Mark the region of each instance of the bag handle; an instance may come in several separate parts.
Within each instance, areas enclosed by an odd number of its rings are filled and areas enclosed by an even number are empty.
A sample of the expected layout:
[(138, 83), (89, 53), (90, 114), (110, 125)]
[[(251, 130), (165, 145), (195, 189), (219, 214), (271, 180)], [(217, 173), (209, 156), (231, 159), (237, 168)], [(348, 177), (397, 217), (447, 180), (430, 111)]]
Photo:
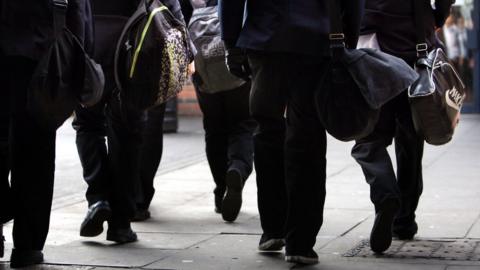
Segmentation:
[(414, 21), (415, 21), (416, 46), (417, 58), (426, 58), (428, 55), (428, 45), (426, 42), (425, 24), (423, 19), (424, 13), (424, 8), (425, 0), (413, 0)]
[(340, 0), (328, 0), (327, 2), (329, 18), (330, 22), (330, 28), (329, 35), (330, 49), (333, 57), (336, 59), (339, 57), (344, 50), (346, 46), (345, 39), (345, 35), (343, 29), (343, 23), (341, 13)]

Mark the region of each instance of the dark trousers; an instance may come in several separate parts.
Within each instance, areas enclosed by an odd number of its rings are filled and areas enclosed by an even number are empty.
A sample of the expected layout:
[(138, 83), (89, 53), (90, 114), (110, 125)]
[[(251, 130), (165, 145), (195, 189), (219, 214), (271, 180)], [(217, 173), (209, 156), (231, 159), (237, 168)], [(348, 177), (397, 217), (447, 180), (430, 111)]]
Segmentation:
[(101, 102), (93, 107), (89, 108), (78, 107), (75, 112), (75, 117), (72, 124), (76, 132), (76, 141), (77, 149), (83, 170), (83, 176), (88, 185), (86, 193), (86, 198), (88, 202), (89, 206), (101, 200), (108, 200), (110, 181), (110, 173), (107, 147), (106, 142), (107, 126), (105, 114), (105, 102)]
[[(261, 221), (264, 233), (275, 238), (286, 234), (286, 251), (290, 254), (302, 254), (312, 249), (323, 220), (323, 209), (325, 198), (326, 158), (326, 133), (317, 116), (313, 100), (319, 77), (325, 67), (323, 59), (319, 57), (288, 54), (262, 53), (250, 53), (249, 59), (253, 75), (251, 109), (255, 118), (259, 123), (259, 128), (255, 138), (255, 163), (257, 172), (258, 198)], [(286, 132), (284, 116), (285, 107), (287, 111)]]
[(249, 112), (249, 105), (250, 83), (246, 83), (238, 88), (211, 94), (202, 92), (197, 89), (197, 96), (203, 115), (203, 123), (205, 132), (206, 150), (207, 157), (209, 164), (216, 186), (214, 193), (222, 198), (226, 190), (225, 177), (228, 169), (237, 169), (245, 180), (249, 177), (253, 168), (253, 131), (256, 125)]
[[(20, 57), (5, 57), (0, 54), (0, 75), (2, 84), (0, 86), (0, 99), (5, 106), (5, 100), (9, 100), (8, 118), (6, 115), (6, 110), (2, 109), (2, 113), (0, 125), (0, 140), (2, 144), (1, 172), (0, 179), (2, 191), (2, 200), (4, 195), (10, 198), (6, 205), (6, 211), (2, 211), (2, 223), (13, 217), (14, 222), (13, 231), (14, 248), (20, 250), (42, 250), (48, 233), (53, 191), (56, 130), (51, 130), (36, 122), (32, 116), (27, 110), (27, 94), (32, 74), (36, 63), (28, 59)], [(5, 154), (5, 147), (9, 147), (9, 154)], [(8, 178), (9, 168), (11, 173), (10, 185)], [(7, 140), (9, 146), (4, 146)], [(10, 165), (6, 164), (10, 159)]]
[(139, 176), (136, 195), (136, 203), (138, 209), (148, 209), (155, 193), (154, 184), (154, 179), (162, 158), (163, 148), (163, 125), (166, 107), (166, 104), (162, 104), (147, 111), (142, 122), (142, 142), (140, 148), (139, 158), (140, 162), (139, 167)]
[(288, 200), (287, 223), (286, 250), (287, 254), (304, 254), (314, 247), (317, 235), (323, 222), (323, 211), (326, 193), (325, 187), (326, 181), (326, 154), (327, 146), (325, 130), (317, 115), (314, 100), (314, 91), (322, 91), (318, 87), (319, 78), (328, 67), (324, 58), (318, 57), (295, 55), (285, 55), (283, 67), (288, 75), (285, 82), (287, 86), (287, 130), (285, 146), (285, 168)]
[[(370, 185), (370, 192), (371, 200), (377, 208), (387, 197), (399, 200), (401, 207), (394, 224), (394, 230), (416, 233), (415, 212), (423, 188), (422, 171), (422, 162), (424, 142), (422, 138), (416, 134), (413, 124), (407, 94), (404, 92), (384, 106), (381, 111), (380, 118), (372, 134), (356, 142), (352, 150), (352, 155), (361, 166), (367, 181)], [(394, 170), (387, 148), (395, 138), (395, 150), (397, 162), (397, 176)]]
[[(112, 209), (112, 217), (109, 222), (109, 226), (120, 228), (128, 227), (136, 209), (135, 191), (138, 180), (139, 159), (143, 113), (121, 105), (117, 95), (112, 95), (106, 103), (99, 104), (91, 108), (76, 108), (73, 126), (77, 132), (76, 143), (83, 169), (84, 178), (88, 185), (86, 196), (90, 206), (100, 200), (108, 200)], [(108, 139), (108, 148), (105, 139), (105, 135)]]
[[(123, 214), (130, 217), (135, 208), (148, 209), (154, 193), (153, 181), (161, 159), (163, 144), (163, 121), (165, 109), (165, 105), (158, 106), (144, 113), (126, 109), (121, 107), (116, 97), (112, 97), (108, 104), (103, 103), (91, 108), (77, 108), (73, 125), (77, 132), (76, 143), (83, 169), (84, 178), (88, 185), (86, 196), (89, 206), (101, 200), (111, 201), (116, 191), (120, 193), (118, 197), (126, 196), (125, 202), (118, 201), (123, 209), (130, 209)], [(108, 137), (108, 152), (105, 138)], [(122, 190), (122, 186), (129, 189)], [(120, 185), (119, 189), (114, 187)], [(128, 206), (123, 204), (129, 202)]]
[(281, 69), (283, 59), (278, 58), (277, 55), (251, 51), (247, 54), (252, 72), (252, 86), (250, 98), (250, 109), (252, 117), (256, 120), (258, 126), (254, 134), (254, 159), (256, 174), (258, 207), (263, 234), (270, 238), (284, 238), (287, 212), (287, 198), (284, 167), (284, 148), (286, 129), (285, 117), (286, 97), (287, 90), (284, 79), (288, 79), (288, 74)]

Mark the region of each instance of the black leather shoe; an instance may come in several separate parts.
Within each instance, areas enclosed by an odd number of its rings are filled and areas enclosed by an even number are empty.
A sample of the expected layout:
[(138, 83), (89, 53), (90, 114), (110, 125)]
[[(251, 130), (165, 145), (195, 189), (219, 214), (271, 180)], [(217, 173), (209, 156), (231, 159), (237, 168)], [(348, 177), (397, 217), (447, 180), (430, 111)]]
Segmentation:
[(281, 251), (285, 245), (285, 240), (282, 238), (273, 238), (269, 237), (264, 234), (261, 237), (258, 248), (259, 251), (265, 251), (270, 252), (277, 251)]
[(415, 233), (409, 232), (403, 232), (397, 231), (399, 232), (393, 231), (392, 235), (394, 239), (403, 240), (413, 240), (415, 235)]
[(238, 170), (234, 169), (230, 169), (227, 173), (226, 178), (226, 184), (227, 190), (222, 202), (222, 206), (221, 210), (223, 219), (228, 222), (233, 222), (237, 217), (240, 211), (242, 202), (243, 178)]
[(38, 264), (42, 263), (44, 261), (43, 254), (41, 251), (35, 250), (23, 250), (13, 249), (12, 252), (10, 260), (10, 267), (13, 268), (20, 268)]
[(390, 247), (392, 240), (392, 232), (393, 222), (396, 214), (399, 208), (399, 204), (397, 200), (391, 199), (386, 199), (380, 206), (375, 218), (374, 224), (371, 232), (370, 239), (370, 244), (371, 250), (377, 253), (382, 253)]
[(132, 217), (132, 221), (137, 222), (144, 221), (150, 218), (151, 216), (151, 214), (149, 210), (147, 209), (137, 209), (133, 218)]
[(319, 263), (319, 259), (317, 253), (313, 250), (311, 250), (307, 252), (295, 253), (286, 253), (285, 258), (286, 262), (301, 264), (306, 265), (311, 265)]
[(80, 236), (87, 237), (94, 237), (100, 235), (103, 231), (103, 223), (109, 219), (111, 215), (111, 209), (107, 201), (98, 201), (98, 202), (90, 206), (88, 210), (87, 214), (81, 225), (80, 230)]
[(117, 229), (113, 229), (109, 228), (107, 232), (107, 236), (106, 238), (107, 240), (116, 242), (121, 244), (133, 242), (137, 241), (137, 234), (130, 228)]
[(394, 222), (393, 237), (399, 240), (413, 240), (415, 235), (418, 231), (418, 227), (417, 223), (413, 220), (413, 221), (405, 223), (406, 222), (399, 223), (396, 221)]

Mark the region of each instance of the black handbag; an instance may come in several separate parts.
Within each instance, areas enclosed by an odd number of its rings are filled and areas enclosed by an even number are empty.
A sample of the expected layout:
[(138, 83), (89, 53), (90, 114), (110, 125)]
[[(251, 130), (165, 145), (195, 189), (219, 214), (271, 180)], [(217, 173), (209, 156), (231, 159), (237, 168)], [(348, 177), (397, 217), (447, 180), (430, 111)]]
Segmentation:
[(315, 96), (315, 101), (318, 117), (329, 134), (338, 139), (343, 141), (358, 140), (370, 134), (377, 123), (381, 106), (408, 88), (418, 77), (414, 70), (403, 60), (375, 49), (346, 49), (340, 10), (340, 1), (334, 0), (328, 0), (331, 29), (329, 37), (332, 57), (326, 72), (322, 74)]
[(421, 1), (416, 0), (414, 3), (417, 43), (416, 47), (417, 53), (417, 60), (415, 65), (415, 69), (421, 77), (409, 88), (408, 92), (414, 126), (418, 134), (424, 137), (426, 142), (433, 145), (441, 145), (449, 142), (452, 138), (455, 129), (458, 123), (463, 102), (466, 96), (465, 86), (457, 72), (441, 48), (436, 48), (428, 53), (428, 44), (426, 43), (425, 28), (422, 16), (424, 8)]
[(56, 129), (61, 126), (68, 117), (71, 116), (76, 106), (79, 104), (85, 107), (93, 106), (101, 100), (104, 91), (105, 79), (101, 66), (99, 65), (87, 55), (81, 43), (71, 31), (66, 26), (66, 12), (68, 5), (66, 0), (53, 0), (53, 21), (54, 39), (46, 52), (39, 62), (33, 74), (28, 95), (28, 99), (27, 108), (36, 121), (41, 125), (49, 129)]

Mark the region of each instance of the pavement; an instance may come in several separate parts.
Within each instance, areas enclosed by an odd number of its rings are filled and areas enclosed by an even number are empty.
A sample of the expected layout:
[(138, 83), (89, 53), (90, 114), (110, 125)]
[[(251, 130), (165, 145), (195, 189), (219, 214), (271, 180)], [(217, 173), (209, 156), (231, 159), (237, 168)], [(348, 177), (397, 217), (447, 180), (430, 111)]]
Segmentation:
[[(49, 236), (44, 251), (46, 263), (35, 269), (108, 269), (121, 268), (144, 269), (190, 269), (194, 270), (227, 269), (263, 269), (382, 270), (418, 269), (425, 270), (480, 270), (480, 115), (464, 115), (451, 143), (443, 146), (426, 146), (424, 161), (424, 191), (417, 213), (419, 231), (414, 241), (395, 241), (385, 255), (377, 256), (369, 250), (368, 239), (374, 216), (374, 210), (369, 198), (369, 188), (359, 167), (350, 156), (351, 143), (344, 143), (328, 138), (327, 196), (324, 214), (324, 223), (317, 238), (315, 249), (320, 256), (320, 264), (313, 266), (303, 266), (285, 263), (283, 252), (273, 253), (263, 253), (256, 251), (261, 232), (256, 201), (256, 186), (254, 173), (247, 182), (244, 191), (244, 201), (241, 213), (235, 223), (226, 223), (213, 210), (213, 181), (203, 153), (203, 142), (200, 119), (181, 119), (180, 134), (167, 135), (174, 141), (175, 136), (182, 138), (174, 148), (166, 144), (165, 152), (176, 151), (184, 158), (172, 157), (171, 161), (161, 165), (155, 181), (156, 193), (151, 209), (152, 218), (144, 222), (134, 223), (133, 227), (139, 237), (139, 242), (123, 245), (116, 245), (105, 240), (105, 233), (95, 238), (83, 238), (79, 236), (79, 226), (86, 212), (87, 204), (80, 196), (85, 190), (84, 184), (64, 186), (56, 191)], [(69, 129), (61, 128), (58, 139), (71, 138), (57, 149), (57, 184), (72, 180), (62, 178), (75, 178), (82, 184), (77, 154)], [(5, 258), (0, 259), (0, 269), (9, 269), (8, 260), (11, 247), (11, 224), (7, 224), (5, 231), (7, 249)], [(190, 133), (183, 131), (190, 128)]]

